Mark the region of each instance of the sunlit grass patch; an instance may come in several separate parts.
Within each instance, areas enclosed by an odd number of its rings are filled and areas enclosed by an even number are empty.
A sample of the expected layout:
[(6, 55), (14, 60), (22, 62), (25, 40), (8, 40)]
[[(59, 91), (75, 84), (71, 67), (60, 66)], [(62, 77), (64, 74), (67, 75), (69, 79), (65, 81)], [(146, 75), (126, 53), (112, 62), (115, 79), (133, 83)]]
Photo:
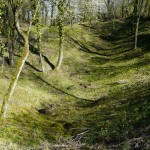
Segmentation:
[[(61, 138), (73, 140), (80, 133), (86, 132), (80, 141), (87, 143), (100, 143), (108, 145), (111, 143), (117, 143), (122, 142), (139, 135), (136, 134), (136, 131), (143, 130), (148, 126), (150, 122), (149, 118), (150, 114), (149, 99), (150, 75), (150, 55), (148, 50), (147, 35), (140, 47), (136, 50), (128, 49), (133, 47), (126, 40), (124, 36), (131, 38), (124, 30), (124, 35), (116, 28), (116, 33), (107, 34), (111, 31), (108, 23), (102, 23), (96, 28), (90, 29), (81, 25), (74, 25), (73, 30), (66, 26), (64, 32), (80, 42), (74, 41), (66, 35), (64, 45), (64, 58), (60, 71), (53, 70), (48, 63), (44, 61), (46, 71), (43, 75), (40, 71), (39, 57), (35, 51), (31, 52), (27, 62), (21, 75), (9, 106), (8, 116), (5, 127), (0, 122), (0, 138), (2, 142), (0, 149), (5, 146), (9, 149), (26, 148), (31, 147), (36, 149), (41, 143), (56, 144)], [(59, 41), (57, 28), (52, 28), (44, 27), (43, 32), (43, 36), (42, 51), (45, 57), (55, 65), (58, 57)], [(15, 71), (15, 67), (11, 70), (5, 66), (3, 74), (0, 74), (0, 103), (8, 88), (12, 75)], [(118, 27), (120, 30), (122, 23)], [(95, 32), (99, 29), (98, 33)], [(35, 32), (33, 28), (32, 32)], [(126, 148), (128, 145), (124, 145)]]

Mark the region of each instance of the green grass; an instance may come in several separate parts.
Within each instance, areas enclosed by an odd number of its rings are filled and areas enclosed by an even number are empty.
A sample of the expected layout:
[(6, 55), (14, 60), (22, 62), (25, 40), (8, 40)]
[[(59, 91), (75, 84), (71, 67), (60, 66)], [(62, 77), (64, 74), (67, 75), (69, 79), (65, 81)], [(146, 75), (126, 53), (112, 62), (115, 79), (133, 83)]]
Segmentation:
[[(129, 34), (127, 25), (119, 22), (116, 23), (116, 30), (112, 30), (111, 24), (106, 22), (102, 23), (94, 23), (94, 29), (79, 25), (74, 25), (73, 30), (66, 26), (65, 31), (64, 60), (60, 71), (52, 71), (50, 66), (44, 61), (46, 72), (43, 74), (35, 69), (41, 70), (39, 63), (39, 56), (32, 51), (27, 61), (30, 65), (26, 64), (21, 75), (10, 104), (7, 119), (4, 126), (1, 122), (0, 131), (0, 150), (4, 147), (8, 149), (27, 149), (31, 147), (35, 149), (44, 143), (58, 143), (61, 137), (68, 139), (75, 136), (80, 133), (87, 131), (81, 140), (83, 143), (104, 145), (103, 150), (112, 144), (124, 143), (121, 147), (129, 147), (128, 142), (131, 138), (139, 137), (146, 133), (146, 128), (150, 123), (150, 93), (150, 68), (149, 64), (150, 60), (149, 44), (148, 39), (150, 34), (149, 23), (143, 23), (140, 30), (139, 41), (139, 48), (135, 50), (132, 49), (133, 45), (132, 41), (133, 37)], [(43, 27), (43, 42), (42, 46), (44, 55), (54, 64), (56, 64), (58, 53), (58, 34), (56, 28), (51, 28)], [(13, 73), (16, 69), (5, 66), (4, 73), (0, 75), (0, 102), (2, 102), (3, 97), (8, 87)], [(37, 110), (47, 108), (48, 112), (44, 115), (39, 113)], [(54, 106), (54, 109), (49, 108), (49, 106)], [(149, 139), (144, 139), (147, 144)], [(42, 149), (47, 148), (44, 145)], [(16, 56), (16, 61), (19, 59)]]

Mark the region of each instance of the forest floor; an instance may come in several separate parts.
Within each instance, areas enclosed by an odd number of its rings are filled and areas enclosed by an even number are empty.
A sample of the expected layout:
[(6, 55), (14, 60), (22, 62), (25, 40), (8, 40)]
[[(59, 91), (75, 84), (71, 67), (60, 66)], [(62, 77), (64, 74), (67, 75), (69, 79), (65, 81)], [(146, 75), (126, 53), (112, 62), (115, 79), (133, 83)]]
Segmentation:
[[(5, 124), (0, 123), (0, 149), (21, 149), (44, 150), (48, 149), (69, 150), (73, 149), (112, 150), (122, 149), (126, 150), (131, 149), (150, 149), (150, 58), (150, 22), (146, 22), (141, 25), (139, 37), (139, 44), (137, 49), (133, 49), (133, 37), (130, 33), (130, 29), (128, 25), (117, 21), (114, 30), (111, 23), (105, 22), (100, 23), (93, 23), (92, 28), (86, 24), (74, 25), (72, 29), (68, 26), (65, 27), (64, 60), (60, 71), (51, 70), (56, 63), (58, 55), (58, 42), (59, 40), (56, 28), (43, 27), (43, 40), (42, 47), (43, 51), (44, 63), (46, 70), (44, 75), (40, 70), (39, 58), (36, 47), (36, 41), (34, 28), (31, 36), (30, 55), (21, 74), (20, 78), (9, 106), (9, 111)], [(11, 68), (6, 64), (4, 68), (4, 72), (0, 74), (0, 104), (11, 81), (12, 75), (15, 71), (15, 67)], [(17, 55), (14, 60), (18, 61), (19, 57)]]

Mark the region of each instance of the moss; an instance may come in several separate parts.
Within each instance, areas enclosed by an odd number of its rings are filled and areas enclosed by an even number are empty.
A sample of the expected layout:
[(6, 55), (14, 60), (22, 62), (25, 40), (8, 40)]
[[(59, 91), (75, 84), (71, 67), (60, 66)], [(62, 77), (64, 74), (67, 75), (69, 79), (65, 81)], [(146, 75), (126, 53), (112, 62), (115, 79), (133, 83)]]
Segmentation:
[[(86, 131), (88, 132), (82, 137), (82, 142), (93, 144), (94, 143), (101, 143), (107, 147), (107, 144), (123, 142), (129, 138), (138, 137), (137, 131), (144, 131), (150, 122), (149, 94), (150, 80), (149, 54), (147, 36), (147, 29), (141, 30), (141, 38), (144, 39), (139, 49), (127, 51), (125, 51), (132, 47), (132, 43), (130, 43), (130, 36), (127, 31), (128, 30), (124, 24), (119, 23), (115, 31), (111, 32), (109, 23), (101, 23), (99, 24), (95, 24), (95, 29), (91, 29), (76, 24), (72, 30), (66, 26), (65, 31), (69, 36), (79, 40), (79, 43), (74, 41), (66, 35), (65, 36), (66, 41), (64, 43), (64, 62), (60, 71), (50, 71), (49, 65), (45, 62), (46, 70), (45, 74), (42, 74), (35, 69), (39, 68), (37, 61), (38, 57), (34, 52), (29, 55), (28, 61), (30, 65), (25, 65), (10, 105), (6, 126), (0, 125), (0, 138), (4, 141), (17, 145), (26, 149), (29, 147), (35, 148), (46, 141), (50, 143), (57, 143), (61, 137), (67, 139), (75, 136)], [(52, 33), (47, 35), (43, 34), (43, 39), (44, 54), (52, 63), (56, 63), (58, 52), (58, 32), (56, 28), (43, 27), (44, 29), (44, 33)], [(0, 98), (2, 98), (5, 90), (9, 84), (12, 71), (14, 72), (14, 67), (11, 71), (7, 66), (4, 71), (4, 75), (0, 75)], [(46, 109), (49, 108), (51, 113), (43, 115), (38, 112), (39, 109)], [(51, 110), (52, 104), (55, 104), (55, 109)], [(104, 56), (102, 55), (113, 54), (110, 56)], [(49, 36), (45, 39), (44, 37)]]

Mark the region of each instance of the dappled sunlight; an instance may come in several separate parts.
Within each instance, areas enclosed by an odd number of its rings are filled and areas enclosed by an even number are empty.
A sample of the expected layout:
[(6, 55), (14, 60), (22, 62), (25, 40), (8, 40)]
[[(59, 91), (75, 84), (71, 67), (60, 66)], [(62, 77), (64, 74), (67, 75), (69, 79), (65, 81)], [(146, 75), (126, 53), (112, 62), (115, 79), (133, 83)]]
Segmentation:
[(2, 0), (0, 7), (0, 108), (0, 149), (17, 150), (122, 150), (145, 150), (150, 148), (150, 61), (150, 15), (149, 11), (150, 3), (148, 0), (143, 1), (125, 0), (106, 0), (105, 2), (101, 0), (52, 0), (46, 1), (40, 0), (24, 1), (20, 0), (16, 1), (8, 1)]

